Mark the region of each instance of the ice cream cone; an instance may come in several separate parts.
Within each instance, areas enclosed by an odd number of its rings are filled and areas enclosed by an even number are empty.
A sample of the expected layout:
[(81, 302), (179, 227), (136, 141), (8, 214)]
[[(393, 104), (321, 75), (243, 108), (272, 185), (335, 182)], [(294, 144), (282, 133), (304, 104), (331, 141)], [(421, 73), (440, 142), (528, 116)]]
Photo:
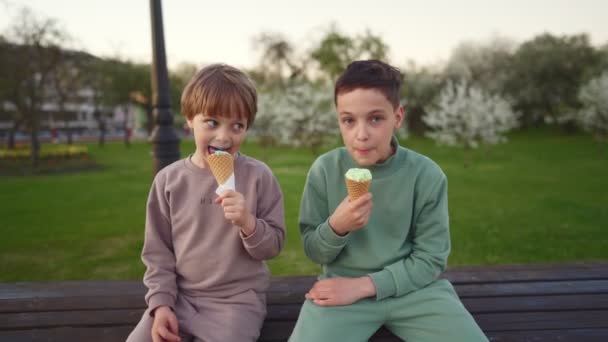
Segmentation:
[(219, 185), (225, 184), (230, 177), (233, 173), (233, 164), (234, 164), (232, 155), (228, 153), (216, 153), (208, 156), (207, 161), (211, 170)]
[(371, 181), (367, 181), (359, 182), (361, 181), (356, 181), (346, 178), (346, 185), (348, 193), (349, 196), (351, 200), (355, 200), (369, 191), (369, 187), (371, 183)]
[(360, 169), (355, 168), (349, 169), (345, 176), (345, 180), (348, 193), (350, 199), (355, 200), (369, 191), (370, 183), (371, 185), (372, 176), (369, 170), (365, 169)]

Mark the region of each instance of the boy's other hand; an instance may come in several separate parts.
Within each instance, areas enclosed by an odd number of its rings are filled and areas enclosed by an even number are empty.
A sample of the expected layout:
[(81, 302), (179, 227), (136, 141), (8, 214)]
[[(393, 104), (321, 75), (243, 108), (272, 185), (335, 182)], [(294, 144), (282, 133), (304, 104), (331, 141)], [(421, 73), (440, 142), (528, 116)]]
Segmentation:
[(337, 277), (324, 279), (317, 281), (305, 296), (307, 299), (312, 300), (314, 304), (321, 306), (332, 306), (349, 305), (356, 302), (362, 298), (371, 297), (376, 294), (376, 290), (372, 280), (367, 276), (357, 278), (353, 278)]
[(225, 190), (215, 201), (221, 205), (224, 211), (225, 218), (230, 221), (235, 225), (241, 227), (243, 234), (247, 236), (252, 234), (255, 230), (256, 221), (254, 216), (246, 209), (244, 197), (241, 193), (233, 190)]
[(153, 342), (165, 342), (163, 341), (179, 342), (181, 339), (178, 334), (178, 322), (176, 317), (173, 311), (167, 306), (160, 306), (154, 310), (154, 320), (151, 333), (152, 335)]
[(349, 232), (358, 230), (365, 226), (368, 222), (373, 206), (371, 193), (367, 193), (353, 201), (350, 200), (348, 196), (341, 202), (329, 219), (329, 226), (339, 235), (344, 235)]

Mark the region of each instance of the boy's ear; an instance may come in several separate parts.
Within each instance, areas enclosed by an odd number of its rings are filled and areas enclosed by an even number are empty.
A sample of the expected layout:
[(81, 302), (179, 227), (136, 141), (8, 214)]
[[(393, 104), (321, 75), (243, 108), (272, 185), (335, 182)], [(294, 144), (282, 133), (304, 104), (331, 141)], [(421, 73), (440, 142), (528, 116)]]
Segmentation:
[(405, 111), (402, 105), (398, 105), (400, 106), (395, 110), (394, 114), (396, 119), (395, 128), (396, 129), (400, 128), (405, 118)]
[(190, 129), (193, 129), (193, 120), (188, 118), (186, 118), (186, 120), (187, 124)]

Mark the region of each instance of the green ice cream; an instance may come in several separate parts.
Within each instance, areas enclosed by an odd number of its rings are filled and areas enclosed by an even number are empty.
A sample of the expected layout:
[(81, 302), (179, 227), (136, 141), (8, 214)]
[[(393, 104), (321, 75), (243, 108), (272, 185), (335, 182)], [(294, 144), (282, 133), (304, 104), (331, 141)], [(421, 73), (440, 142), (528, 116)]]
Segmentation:
[(370, 181), (372, 178), (371, 172), (367, 169), (357, 168), (351, 168), (346, 172), (345, 177), (351, 180), (359, 182), (363, 182)]
[(217, 149), (214, 153), (214, 155), (218, 155), (227, 154), (229, 153), (224, 151), (218, 150)]

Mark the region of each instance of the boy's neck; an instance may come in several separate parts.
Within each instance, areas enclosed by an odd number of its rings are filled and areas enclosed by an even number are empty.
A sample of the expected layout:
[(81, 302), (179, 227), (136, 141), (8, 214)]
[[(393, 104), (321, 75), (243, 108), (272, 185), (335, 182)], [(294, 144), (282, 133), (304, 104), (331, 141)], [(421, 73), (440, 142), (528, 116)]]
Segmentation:
[(390, 144), (391, 151), (387, 157), (382, 160), (377, 161), (376, 164), (381, 164), (392, 157), (396, 152), (397, 148), (397, 144), (394, 139), (391, 139)]
[(206, 163), (206, 162), (202, 156), (198, 153), (195, 152), (190, 158), (193, 164), (200, 168), (204, 169), (207, 168)]

